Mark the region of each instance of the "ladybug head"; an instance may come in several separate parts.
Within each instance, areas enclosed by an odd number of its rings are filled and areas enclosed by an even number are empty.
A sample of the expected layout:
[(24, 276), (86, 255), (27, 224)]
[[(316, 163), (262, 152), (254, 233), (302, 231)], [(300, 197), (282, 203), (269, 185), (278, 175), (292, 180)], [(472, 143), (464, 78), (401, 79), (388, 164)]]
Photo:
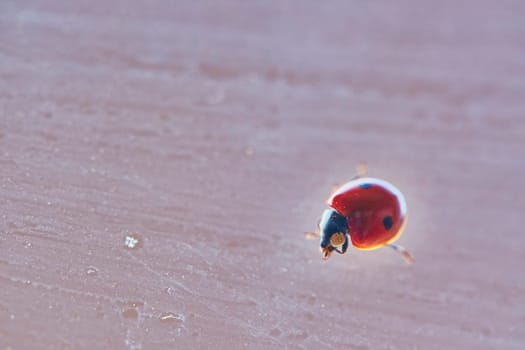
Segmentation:
[(333, 251), (343, 254), (345, 253), (349, 244), (348, 229), (347, 221), (345, 217), (333, 209), (326, 209), (323, 213), (319, 226), (320, 230), (320, 246), (323, 259), (328, 259)]

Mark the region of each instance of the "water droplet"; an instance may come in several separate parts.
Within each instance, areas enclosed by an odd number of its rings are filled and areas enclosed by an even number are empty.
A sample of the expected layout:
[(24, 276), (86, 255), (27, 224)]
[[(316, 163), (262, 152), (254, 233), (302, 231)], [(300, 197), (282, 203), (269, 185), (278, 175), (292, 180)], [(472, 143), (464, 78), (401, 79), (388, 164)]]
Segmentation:
[(178, 314), (171, 312), (165, 312), (167, 313), (162, 313), (159, 318), (161, 322), (165, 323), (174, 324), (182, 324), (184, 321), (184, 316), (180, 314)]
[(133, 249), (140, 248), (142, 244), (140, 236), (134, 234), (132, 235), (128, 235), (126, 236), (124, 241), (125, 247), (127, 247), (129, 249)]
[(91, 266), (86, 269), (86, 274), (90, 276), (96, 276), (98, 273), (98, 269), (95, 267)]
[(138, 317), (138, 313), (136, 309), (128, 309), (122, 312), (122, 316), (125, 318), (132, 319), (136, 319)]

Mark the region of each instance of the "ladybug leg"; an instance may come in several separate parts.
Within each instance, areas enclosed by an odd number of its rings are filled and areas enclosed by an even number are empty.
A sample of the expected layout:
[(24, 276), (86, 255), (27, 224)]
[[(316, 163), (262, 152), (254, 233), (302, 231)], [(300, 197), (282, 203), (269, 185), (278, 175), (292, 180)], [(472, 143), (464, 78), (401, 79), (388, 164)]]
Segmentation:
[(325, 248), (321, 248), (322, 258), (324, 260), (328, 260), (331, 254), (334, 249), (331, 247), (327, 247)]
[(331, 189), (330, 196), (328, 197), (332, 197), (335, 193), (341, 186), (340, 184), (334, 184)]
[(367, 164), (365, 162), (361, 161), (360, 161), (357, 166), (356, 168), (357, 174), (352, 180), (353, 180), (365, 177), (367, 176), (368, 168)]
[(311, 232), (305, 232), (304, 235), (306, 239), (311, 240), (315, 239), (319, 239), (320, 235), (320, 233), (316, 232), (317, 233)]
[(413, 264), (415, 261), (414, 257), (412, 256), (410, 252), (403, 247), (399, 245), (391, 244), (387, 244), (387, 246), (388, 246), (400, 254), (408, 265)]
[(357, 166), (357, 176), (359, 177), (363, 177), (367, 176), (368, 171), (368, 167), (365, 161), (360, 161)]
[[(360, 161), (356, 167), (357, 175), (350, 180), (354, 180), (365, 177), (367, 176), (368, 168), (367, 164), (365, 162), (361, 161)], [(331, 193), (329, 197), (332, 197), (334, 194), (341, 186), (340, 184), (334, 184), (332, 187)]]
[(317, 228), (318, 228), (316, 232), (305, 232), (304, 234), (306, 239), (311, 240), (315, 239), (319, 239), (320, 237), (320, 224), (321, 220), (319, 217), (317, 224)]

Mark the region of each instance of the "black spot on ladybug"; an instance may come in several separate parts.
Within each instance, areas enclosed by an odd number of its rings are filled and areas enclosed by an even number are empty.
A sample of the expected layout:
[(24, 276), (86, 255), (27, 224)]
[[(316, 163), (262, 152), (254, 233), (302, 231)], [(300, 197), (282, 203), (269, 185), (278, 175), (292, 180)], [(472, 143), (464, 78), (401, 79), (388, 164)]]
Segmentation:
[(359, 185), (360, 188), (365, 189), (369, 189), (372, 185), (368, 183), (364, 183), (364, 184)]
[(383, 224), (386, 230), (390, 230), (392, 228), (393, 224), (393, 220), (391, 216), (385, 216), (383, 220)]

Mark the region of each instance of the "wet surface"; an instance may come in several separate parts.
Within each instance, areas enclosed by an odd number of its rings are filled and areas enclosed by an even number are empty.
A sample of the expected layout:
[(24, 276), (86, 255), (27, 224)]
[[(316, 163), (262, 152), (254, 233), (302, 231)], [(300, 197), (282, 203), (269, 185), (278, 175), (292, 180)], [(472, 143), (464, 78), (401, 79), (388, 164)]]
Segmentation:
[[(3, 0), (0, 11), (0, 349), (238, 349), (520, 349), (524, 348), (525, 294), (523, 219), (525, 200), (521, 190), (525, 165), (525, 81), (525, 7), (519, 2), (416, 2), (364, 2), (241, 3), (226, 1), (197, 4), (154, 1), (132, 6), (128, 2), (76, 1), (71, 3)], [(314, 230), (332, 186), (354, 177), (359, 160), (368, 162), (370, 175), (387, 179), (404, 192), (408, 205), (408, 226), (399, 242), (413, 252), (417, 263), (408, 267), (392, 250), (355, 251), (322, 262), (316, 242), (304, 240), (302, 232)]]

